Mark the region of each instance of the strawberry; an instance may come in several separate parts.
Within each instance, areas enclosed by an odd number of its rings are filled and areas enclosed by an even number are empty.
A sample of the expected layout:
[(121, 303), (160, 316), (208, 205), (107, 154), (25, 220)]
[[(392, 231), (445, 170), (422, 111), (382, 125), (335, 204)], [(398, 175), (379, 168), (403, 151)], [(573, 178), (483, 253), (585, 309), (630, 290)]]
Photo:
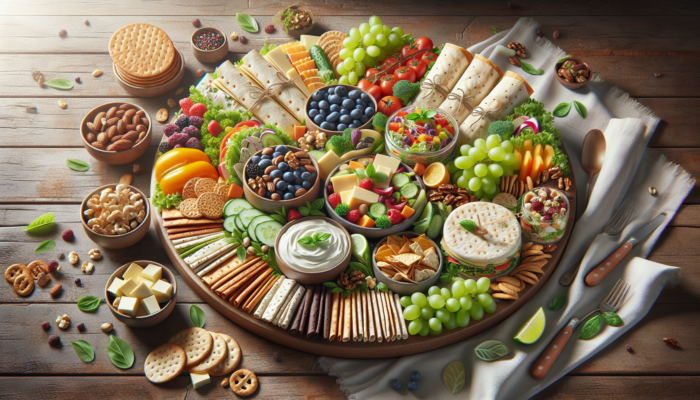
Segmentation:
[(193, 116), (202, 117), (203, 117), (206, 112), (207, 112), (207, 106), (201, 103), (198, 103), (193, 105), (189, 108), (189, 115)]
[(290, 209), (287, 216), (287, 221), (290, 222), (303, 216), (298, 210), (294, 209)]
[(400, 212), (395, 209), (391, 209), (387, 211), (387, 216), (388, 216), (390, 220), (392, 225), (394, 225), (399, 224), (402, 220), (403, 219)]
[(189, 115), (190, 109), (193, 105), (194, 104), (190, 98), (187, 97), (180, 100), (179, 103), (185, 115)]
[(342, 201), (340, 196), (338, 193), (334, 193), (328, 196), (328, 200), (333, 209), (335, 209)]
[(215, 137), (218, 137), (219, 133), (222, 133), (222, 129), (220, 125), (216, 120), (213, 120), (208, 124), (207, 129), (209, 133), (210, 134)]
[(355, 209), (351, 209), (345, 217), (347, 221), (353, 223), (357, 223), (359, 220), (361, 215), (360, 214), (359, 210)]
[(359, 185), (362, 188), (371, 191), (374, 189), (374, 184), (371, 178), (364, 178), (360, 180)]

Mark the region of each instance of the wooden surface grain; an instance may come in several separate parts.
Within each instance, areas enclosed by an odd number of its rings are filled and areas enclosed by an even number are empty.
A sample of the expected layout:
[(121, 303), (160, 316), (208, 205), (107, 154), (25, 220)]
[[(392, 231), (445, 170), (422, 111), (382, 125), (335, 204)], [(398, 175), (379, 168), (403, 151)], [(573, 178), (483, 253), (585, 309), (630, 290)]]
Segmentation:
[[(171, 98), (181, 98), (173, 93), (150, 99), (133, 98), (115, 82), (106, 46), (112, 32), (125, 24), (146, 20), (166, 30), (186, 58), (187, 71), (181, 86), (186, 89), (197, 81), (194, 72), (198, 67), (212, 72), (216, 65), (201, 64), (192, 56), (188, 46), (192, 18), (199, 17), (203, 25), (245, 35), (250, 43), (230, 42), (230, 60), (264, 44), (290, 41), (283, 32), (248, 34), (239, 29), (233, 17), (237, 11), (254, 15), (263, 28), (283, 6), (271, 0), (215, 0), (158, 2), (143, 0), (121, 0), (117, 12), (113, 3), (91, 0), (51, 1), (6, 0), (0, 3), (0, 161), (0, 264), (27, 263), (37, 259), (54, 259), (62, 252), (77, 251), (83, 261), (94, 246), (85, 235), (78, 220), (79, 201), (95, 187), (116, 181), (133, 167), (100, 165), (84, 151), (77, 128), (84, 114), (97, 105), (112, 101), (127, 101), (142, 105), (153, 116)], [(195, 303), (207, 313), (207, 328), (229, 333), (240, 343), (243, 353), (241, 366), (259, 373), (260, 388), (253, 398), (278, 399), (344, 399), (334, 379), (322, 373), (314, 356), (261, 339), (230, 322), (208, 306), (179, 278), (178, 306), (161, 326), (136, 330), (117, 323), (104, 306), (95, 315), (80, 312), (74, 302), (85, 294), (100, 295), (112, 270), (134, 259), (149, 259), (171, 266), (153, 227), (140, 244), (125, 250), (105, 250), (92, 275), (85, 275), (65, 261), (61, 262), (63, 275), (51, 278), (65, 287), (60, 297), (49, 297), (50, 284), (25, 298), (17, 297), (7, 283), (0, 284), (0, 383), (4, 399), (94, 398), (149, 398), (158, 399), (235, 398), (232, 392), (219, 386), (220, 378), (195, 392), (186, 376), (157, 387), (143, 378), (143, 361), (149, 352), (179, 330), (189, 326), (188, 307)], [(376, 13), (390, 26), (399, 25), (415, 36), (428, 36), (437, 44), (448, 42), (468, 46), (488, 38), (496, 30), (508, 29), (523, 15), (539, 20), (548, 39), (557, 28), (562, 36), (552, 42), (574, 55), (585, 58), (601, 77), (650, 107), (663, 121), (649, 144), (697, 177), (700, 172), (700, 113), (700, 84), (693, 72), (700, 59), (700, 6), (693, 0), (662, 2), (650, 0), (612, 2), (535, 0), (500, 2), (438, 0), (426, 7), (424, 2), (308, 0), (304, 2), (317, 16), (316, 34), (330, 29), (346, 31)], [(680, 267), (681, 283), (665, 289), (648, 315), (640, 324), (567, 376), (537, 395), (537, 399), (655, 399), (664, 397), (693, 398), (700, 388), (700, 348), (696, 340), (700, 322), (700, 192), (696, 187), (664, 233), (649, 257), (653, 261)], [(101, 323), (109, 321), (115, 323), (115, 335), (131, 343), (137, 359), (133, 368), (123, 371), (113, 366), (103, 352), (109, 337), (98, 330)], [(156, 123), (150, 150), (138, 161), (144, 173), (135, 175), (134, 184), (148, 194), (152, 161), (162, 130)], [(40, 70), (47, 79), (81, 77), (82, 82), (69, 92), (40, 87), (30, 78), (33, 70)], [(56, 213), (57, 227), (43, 235), (28, 235), (22, 228), (46, 211)], [(74, 322), (68, 331), (59, 333), (65, 346), (57, 350), (47, 345), (48, 335), (58, 332), (54, 322), (58, 314), (68, 313)], [(85, 338), (96, 348), (96, 360), (87, 365), (77, 359), (69, 341)], [(79, 158), (91, 164), (90, 170), (81, 174), (64, 166), (67, 158)], [(48, 237), (57, 239), (57, 248), (40, 256), (33, 253), (37, 245)], [(60, 232), (73, 228), (77, 239), (71, 243), (60, 241)], [(661, 338), (672, 337), (681, 342), (681, 349), (670, 348)], [(85, 322), (88, 332), (80, 334), (75, 327), (80, 322)], [(45, 333), (39, 325), (48, 320), (53, 327)], [(105, 71), (98, 79), (90, 75), (96, 68)], [(69, 104), (65, 110), (56, 106), (59, 98)], [(67, 29), (67, 38), (58, 37), (59, 29)], [(77, 276), (84, 282), (81, 287), (72, 283)]]

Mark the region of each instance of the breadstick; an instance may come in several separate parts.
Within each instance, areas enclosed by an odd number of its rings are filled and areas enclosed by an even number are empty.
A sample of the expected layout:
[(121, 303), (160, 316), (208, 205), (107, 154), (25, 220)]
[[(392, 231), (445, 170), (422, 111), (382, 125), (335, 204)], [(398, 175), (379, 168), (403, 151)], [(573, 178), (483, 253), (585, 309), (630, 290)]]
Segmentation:
[(331, 315), (332, 317), (333, 303), (331, 290), (327, 289), (324, 296), (324, 311), (323, 315), (324, 317), (323, 330), (324, 328), (323, 335), (323, 339), (329, 339), (332, 320)]
[(303, 315), (303, 310), (306, 306), (307, 298), (308, 293), (314, 291), (310, 288), (307, 288), (302, 299), (297, 311), (294, 317), (290, 331), (291, 333), (295, 334), (299, 332), (299, 327), (301, 323), (302, 313)]
[(240, 271), (240, 273), (235, 276), (223, 285), (216, 289), (215, 292), (224, 298), (228, 298), (230, 294), (234, 292), (238, 289), (243, 286), (244, 283), (248, 281), (251, 277), (253, 275), (267, 266), (267, 262), (262, 260), (245, 269)]
[(285, 277), (279, 275), (271, 278), (262, 289), (252, 300), (248, 305), (244, 307), (246, 312), (249, 313), (254, 310), (259, 303), (264, 297), (272, 288), (279, 281)]
[(260, 261), (260, 257), (254, 257), (241, 263), (238, 257), (232, 257), (231, 261), (221, 265), (216, 269), (208, 273), (202, 277), (202, 280), (209, 285), (212, 290), (216, 289), (225, 283), (239, 272)]
[(279, 309), (284, 303), (286, 299), (295, 285), (296, 281), (292, 279), (286, 279), (280, 287), (263, 315), (262, 320), (266, 322), (270, 322), (273, 320)]
[(339, 301), (338, 325), (336, 338), (338, 341), (342, 341), (343, 335), (344, 323), (344, 319), (345, 303), (344, 298), (342, 294), (340, 294)]
[(371, 298), (371, 292), (369, 293), (365, 293), (365, 299), (367, 307), (367, 316), (369, 332), (369, 341), (374, 342), (376, 338), (375, 334), (374, 315)]
[(309, 313), (308, 321), (306, 329), (306, 337), (311, 338), (315, 336), (318, 318), (319, 309), (321, 305), (321, 286), (313, 286), (313, 294), (312, 301)]
[(352, 326), (351, 333), (352, 341), (358, 341), (358, 336), (357, 313), (357, 309), (355, 300), (357, 292), (356, 290), (349, 295), (351, 306), (351, 320)]
[(252, 283), (248, 285), (244, 291), (238, 296), (234, 302), (234, 306), (238, 307), (251, 293), (253, 291), (266, 280), (273, 270), (271, 268), (267, 268), (261, 273), (255, 279)]
[(388, 312), (389, 321), (388, 322), (391, 332), (391, 341), (396, 340), (398, 336), (397, 333), (397, 328), (395, 311), (392, 306), (393, 302), (393, 297), (390, 291), (384, 293), (384, 299)]
[(279, 325), (283, 329), (287, 329), (296, 309), (301, 301), (306, 290), (303, 285), (298, 285), (297, 289), (293, 296), (291, 301), (288, 306), (283, 316), (283, 319)]
[(255, 310), (254, 317), (257, 319), (261, 319), (272, 298), (273, 298), (276, 293), (281, 285), (286, 279), (283, 275), (281, 278), (277, 280), (270, 290), (267, 292), (260, 303), (260, 306)]
[(362, 308), (361, 307), (362, 313), (362, 327), (364, 335), (363, 336), (363, 342), (367, 342), (369, 339), (369, 334), (367, 320), (368, 315), (367, 310), (366, 294), (365, 292), (361, 292), (360, 296), (360, 300)]
[(408, 339), (409, 334), (408, 333), (405, 319), (403, 317), (402, 308), (400, 302), (400, 298), (396, 292), (394, 295), (394, 306), (397, 311), (398, 319), (401, 332), (401, 339)]
[(352, 323), (352, 308), (351, 297), (349, 296), (344, 298), (344, 309), (343, 328), (342, 341), (346, 342), (350, 341), (351, 337)]
[(340, 293), (332, 293), (332, 305), (331, 318), (330, 329), (328, 339), (332, 342), (336, 338), (337, 334), (338, 321), (339, 303), (340, 303), (339, 299)]
[(388, 319), (386, 315), (386, 309), (383, 300), (383, 292), (379, 291), (377, 294), (377, 307), (378, 307), (381, 319), (382, 333), (384, 340), (390, 341), (390, 333), (387, 324)]
[(270, 322), (274, 325), (279, 325), (280, 320), (282, 317), (293, 297), (293, 295), (297, 290), (300, 285), (299, 283), (296, 283), (290, 292), (290, 295), (287, 296), (284, 302)]
[(250, 305), (259, 295), (261, 291), (265, 290), (269, 283), (275, 279), (275, 277), (271, 275), (268, 275), (246, 300), (244, 304), (240, 308), (245, 311), (248, 312)]
[(299, 322), (298, 324), (293, 324), (298, 327), (296, 333), (294, 330), (294, 326), (292, 328), (292, 333), (304, 334), (306, 327), (306, 323), (313, 298), (313, 294), (314, 290), (313, 287), (307, 287), (307, 290), (305, 294), (304, 307), (300, 309), (297, 315)]
[(373, 290), (370, 292), (371, 296), (370, 296), (372, 304), (374, 320), (375, 332), (377, 341), (380, 343), (383, 341), (382, 329), (381, 320), (381, 314), (379, 310), (377, 297), (376, 290)]

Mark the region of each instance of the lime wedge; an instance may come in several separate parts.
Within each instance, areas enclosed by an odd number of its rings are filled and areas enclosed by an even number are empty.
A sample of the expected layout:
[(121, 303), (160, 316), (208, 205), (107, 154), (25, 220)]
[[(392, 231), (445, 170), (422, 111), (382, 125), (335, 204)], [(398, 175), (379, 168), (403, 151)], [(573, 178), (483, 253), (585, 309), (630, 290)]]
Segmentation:
[(543, 308), (541, 306), (536, 313), (522, 326), (513, 339), (524, 344), (534, 344), (541, 336), (545, 327), (545, 316)]
[(370, 258), (369, 244), (367, 240), (363, 235), (359, 234), (351, 234), (352, 249), (352, 253), (354, 257), (362, 263), (369, 267), (371, 265)]

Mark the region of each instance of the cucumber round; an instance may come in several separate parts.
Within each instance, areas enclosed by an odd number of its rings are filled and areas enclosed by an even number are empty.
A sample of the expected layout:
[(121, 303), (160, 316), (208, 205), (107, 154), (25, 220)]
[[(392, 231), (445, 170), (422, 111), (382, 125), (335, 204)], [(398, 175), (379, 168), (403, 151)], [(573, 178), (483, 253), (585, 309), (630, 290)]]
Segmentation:
[(232, 199), (225, 204), (223, 214), (227, 217), (237, 215), (241, 211), (245, 209), (252, 209), (254, 208), (249, 202), (244, 199)]
[(256, 209), (246, 209), (241, 211), (238, 215), (239, 216), (241, 220), (241, 224), (247, 229), (252, 219), (258, 216), (267, 215), (264, 213)]
[(223, 226), (225, 230), (229, 232), (233, 232), (233, 229), (236, 228), (235, 224), (235, 220), (236, 216), (229, 216), (231, 217), (226, 217), (223, 223)]
[(240, 214), (239, 214), (235, 216), (235, 220), (236, 229), (237, 229), (241, 232), (246, 232), (245, 226), (242, 223), (240, 216)]
[(410, 183), (411, 179), (409, 175), (407, 173), (403, 172), (401, 173), (395, 174), (392, 178), (391, 182), (392, 186), (397, 187), (401, 187), (408, 183)]
[(410, 182), (405, 184), (400, 187), (400, 193), (404, 198), (409, 199), (416, 197), (420, 191), (419, 187), (415, 184)]
[(255, 235), (255, 229), (258, 224), (267, 221), (273, 221), (274, 219), (267, 215), (261, 215), (253, 218), (247, 228), (248, 234), (252, 241), (254, 241), (258, 242), (258, 240), (256, 236)]
[(255, 231), (255, 235), (259, 242), (272, 248), (275, 246), (276, 237), (279, 232), (284, 226), (274, 220), (272, 221), (266, 221), (261, 223), (256, 226)]
[(387, 214), (388, 208), (385, 204), (381, 203), (373, 203), (375, 204), (371, 204), (369, 208), (367, 213), (371, 218), (375, 220), (382, 216), (383, 216)]

